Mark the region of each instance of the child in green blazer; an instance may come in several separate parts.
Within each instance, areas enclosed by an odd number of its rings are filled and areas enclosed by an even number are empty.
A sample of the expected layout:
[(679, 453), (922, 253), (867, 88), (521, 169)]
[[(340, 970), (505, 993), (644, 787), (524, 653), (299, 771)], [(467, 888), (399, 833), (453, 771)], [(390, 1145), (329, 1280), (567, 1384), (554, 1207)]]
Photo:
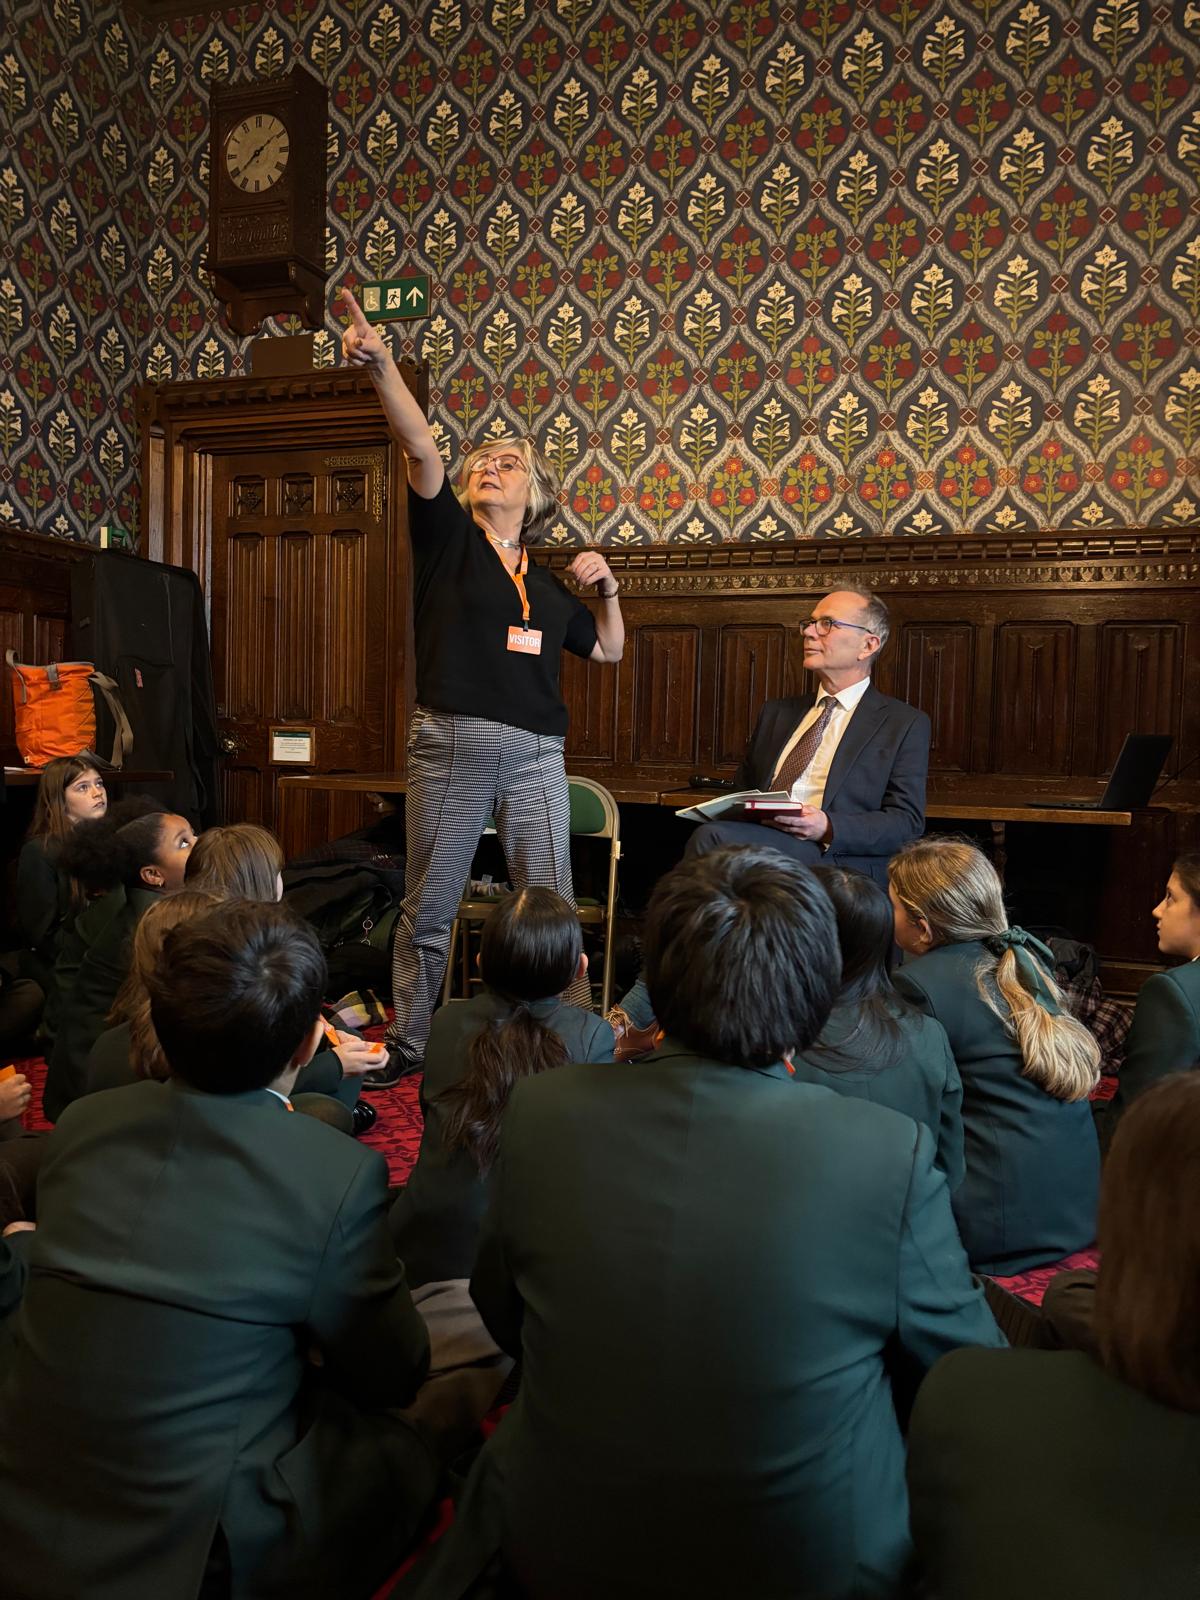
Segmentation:
[(901, 993), (944, 1026), (962, 1079), (966, 1176), (953, 1198), (956, 1218), (972, 1266), (978, 1272), (1005, 1275), (1057, 1260), (1094, 1242), (1100, 1156), (1088, 1096), (1098, 1080), (1100, 1053), (1093, 1036), (1066, 1011), (1053, 976), (1053, 956), (1041, 942), (1008, 923), (999, 876), (984, 854), (968, 842), (928, 837), (902, 850), (889, 865), (889, 890), (895, 914), (895, 936), (907, 959), (894, 980)]
[(1183, 964), (1148, 979), (1139, 993), (1119, 1082), (1119, 1104), (1125, 1104), (1168, 1073), (1200, 1065), (1200, 852), (1190, 852), (1176, 859), (1163, 898), (1154, 909), (1160, 950), (1167, 956), (1181, 959)]

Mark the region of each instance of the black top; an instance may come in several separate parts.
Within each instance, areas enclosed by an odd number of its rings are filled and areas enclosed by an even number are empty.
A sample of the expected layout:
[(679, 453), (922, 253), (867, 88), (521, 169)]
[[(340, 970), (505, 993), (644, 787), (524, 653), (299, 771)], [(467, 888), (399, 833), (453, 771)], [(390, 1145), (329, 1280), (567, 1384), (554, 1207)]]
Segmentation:
[(508, 626), (523, 623), (520, 595), (500, 556), (455, 496), (447, 478), (436, 496), (429, 500), (408, 489), (409, 528), (414, 558), (414, 613), (418, 703), (435, 711), (487, 719), (543, 735), (565, 736), (569, 719), (559, 691), (560, 652), (565, 648), (584, 659), (590, 656), (597, 639), (594, 615), (548, 570), (530, 563), (524, 580), (530, 605), (529, 627), (543, 633), (540, 655), (508, 650)]

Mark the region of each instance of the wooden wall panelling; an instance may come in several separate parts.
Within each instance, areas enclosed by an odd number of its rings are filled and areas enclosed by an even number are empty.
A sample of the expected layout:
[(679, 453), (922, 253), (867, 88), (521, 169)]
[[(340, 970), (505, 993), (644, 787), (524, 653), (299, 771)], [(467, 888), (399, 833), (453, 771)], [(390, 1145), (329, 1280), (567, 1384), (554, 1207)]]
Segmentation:
[(623, 673), (628, 674), (626, 662), (615, 666), (590, 662), (564, 652), (560, 673), (560, 685), (569, 716), (567, 757), (580, 765), (599, 762), (609, 763), (621, 761), (623, 754), (618, 748), (618, 701)]
[(727, 623), (720, 627), (716, 641), (717, 661), (712, 747), (701, 751), (701, 766), (724, 765), (740, 763), (763, 702), (785, 694), (788, 630), (783, 623)]
[[(143, 548), (150, 555), (189, 566), (199, 574), (212, 608), (214, 667), (226, 735), (239, 744), (235, 762), (266, 764), (267, 723), (272, 720), (318, 727), (316, 766), (322, 771), (402, 770), (414, 691), (404, 463), (369, 381), (353, 371), (321, 371), (286, 377), (230, 379), (143, 389), (139, 395), (144, 474), (152, 480), (144, 494)], [(277, 771), (264, 769), (254, 804), (272, 821)], [(424, 373), (408, 367), (405, 378), (424, 405)]]
[(999, 626), (995, 681), (996, 767), (1003, 772), (1063, 776), (1070, 772), (1071, 738), (1074, 710), (1075, 624), (1027, 619), (1006, 621)]
[(333, 723), (351, 725), (358, 723), (367, 712), (367, 663), (363, 654), (338, 648), (338, 642), (346, 636), (347, 630), (386, 627), (386, 593), (380, 586), (369, 586), (366, 541), (359, 529), (336, 527), (328, 542), (326, 590), (335, 604), (328, 616), (328, 628), (325, 641), (326, 663), (321, 680), (326, 694), (323, 715)]
[(1110, 769), (1126, 733), (1171, 733), (1179, 744), (1183, 736), (1182, 670), (1185, 629), (1178, 621), (1138, 621), (1121, 619), (1103, 624), (1099, 630), (1099, 691), (1097, 699), (1096, 738), (1099, 769)]
[[(880, 688), (926, 711), (932, 723), (930, 773), (965, 773), (972, 768), (972, 702), (975, 679), (976, 628), (967, 620), (947, 620), (943, 622), (914, 620), (901, 627), (888, 643), (888, 654), (881, 663)], [(889, 667), (886, 678), (881, 669)]]
[[(316, 694), (318, 642), (325, 643), (329, 632), (327, 607), (318, 604), (318, 587), (313, 569), (320, 558), (312, 529), (284, 532), (270, 543), (275, 560), (274, 591), (277, 610), (273, 657), (275, 672), (274, 704), (281, 719), (299, 723), (311, 722), (317, 717)], [(326, 664), (327, 650), (322, 648), (322, 667)]]
[(666, 626), (652, 623), (637, 630), (633, 644), (634, 669), (636, 676), (637, 713), (634, 735), (634, 761), (637, 766), (667, 764), (694, 765), (697, 758), (701, 630), (693, 625)]

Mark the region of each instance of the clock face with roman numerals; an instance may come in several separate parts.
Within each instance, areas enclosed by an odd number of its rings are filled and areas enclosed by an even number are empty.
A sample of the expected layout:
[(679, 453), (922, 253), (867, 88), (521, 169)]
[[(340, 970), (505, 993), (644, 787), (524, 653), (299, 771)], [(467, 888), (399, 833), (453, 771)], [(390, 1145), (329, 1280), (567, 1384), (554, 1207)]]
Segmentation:
[(251, 114), (235, 125), (227, 136), (224, 147), (224, 161), (230, 179), (239, 188), (249, 194), (260, 194), (272, 188), (283, 175), (289, 159), (290, 141), (287, 128), (277, 116), (265, 112)]

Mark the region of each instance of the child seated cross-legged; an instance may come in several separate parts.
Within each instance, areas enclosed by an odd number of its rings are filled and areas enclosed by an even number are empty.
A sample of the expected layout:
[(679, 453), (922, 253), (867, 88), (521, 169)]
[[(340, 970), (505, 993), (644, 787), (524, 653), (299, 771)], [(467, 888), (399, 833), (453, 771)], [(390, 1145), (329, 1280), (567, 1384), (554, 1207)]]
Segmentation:
[(182, 887), (187, 858), (196, 838), (186, 817), (166, 812), (144, 797), (131, 797), (97, 820), (81, 820), (62, 843), (58, 862), (91, 899), (59, 934), (55, 967), (55, 983), (59, 999), (59, 1017), (44, 1093), (44, 1113), (53, 1122), (68, 1104), (84, 1092), (87, 1056), (102, 1030), (128, 969), (132, 935), (141, 917), (152, 904)]
[[(245, 823), (210, 828), (199, 837), (188, 861), (185, 882), (190, 889), (204, 890), (229, 898), (275, 903), (282, 899), (283, 850), (273, 833), (257, 824)], [(374, 1106), (359, 1098), (364, 1074), (380, 1066), (387, 1052), (355, 1034), (327, 1027), (324, 1045), (305, 1068), (297, 1085), (297, 1094), (333, 1097), (349, 1115), (347, 1130), (359, 1136), (378, 1120)]]
[(237, 901), (171, 931), (148, 983), (152, 1022), (172, 1076), (86, 1097), (66, 1110), (50, 1140), (40, 1179), (38, 1229), (6, 1240), (27, 1273), (0, 1380), (0, 1537), (6, 1594), (125, 1600), (132, 1594), (253, 1596), (255, 1600), (366, 1600), (402, 1557), (432, 1500), (437, 1470), (421, 1432), (393, 1410), (411, 1402), (426, 1371), (429, 1344), (386, 1230), (387, 1174), (384, 1158), (306, 1117), (289, 1115), (290, 1090), (320, 1040), (325, 963), (313, 932), (278, 907)]
[[(164, 939), (175, 928), (210, 913), (229, 900), (225, 895), (186, 887), (178, 893), (162, 898), (144, 913), (133, 935), (129, 971), (110, 1013), (115, 1025), (100, 1035), (87, 1058), (86, 1093), (126, 1086), (146, 1078), (167, 1079), (170, 1070), (154, 1031), (150, 1008), (149, 979), (160, 959)], [(301, 1070), (292, 1097), (296, 1109), (315, 1115), (346, 1134), (361, 1132), (355, 1125), (354, 1102), (345, 1103), (340, 1062), (326, 1039), (312, 1061)], [(342, 1051), (365, 1062), (371, 1059), (359, 1039)], [(348, 1074), (344, 1083), (356, 1095), (357, 1080)], [(331, 1086), (342, 1091), (339, 1097), (329, 1091)], [(314, 1082), (323, 1086), (315, 1091), (310, 1087)]]
[(952, 1198), (961, 1236), (974, 1271), (1003, 1276), (1060, 1259), (1094, 1242), (1099, 1182), (1099, 1151), (1088, 1095), (1098, 1082), (1100, 1054), (1094, 1038), (1068, 1011), (1054, 978), (1052, 952), (1024, 930), (1008, 923), (999, 876), (982, 852), (968, 842), (927, 837), (901, 850), (889, 864), (889, 891), (895, 915), (895, 938), (907, 957), (893, 979), (900, 994), (944, 1027), (961, 1078), (965, 1177)]
[(42, 1027), (46, 1038), (52, 1041), (58, 1013), (54, 969), (61, 929), (83, 908), (82, 890), (59, 865), (60, 846), (79, 822), (103, 818), (108, 806), (105, 783), (89, 755), (52, 759), (40, 772), (33, 818), (18, 860), (15, 905), (16, 917), (22, 937), (21, 976), (38, 984), (44, 992), (47, 1007)]
[(841, 960), (841, 979), (837, 1002), (814, 1047), (790, 1059), (796, 1078), (893, 1108), (928, 1126), (937, 1143), (937, 1164), (945, 1172), (952, 1195), (963, 1179), (962, 1084), (942, 1025), (901, 998), (892, 982), (893, 912), (886, 892), (864, 873), (837, 867), (818, 867), (814, 870), (835, 911)]
[(421, 1094), (425, 1122), (418, 1158), (407, 1185), (393, 1203), (389, 1227), (431, 1338), (431, 1377), (422, 1394), (422, 1415), (444, 1434), (460, 1428), (465, 1446), (480, 1417), (489, 1409), (512, 1364), (488, 1333), (469, 1296), (468, 1283), (487, 1200), (490, 1173), (500, 1147), (502, 1119), (510, 1093), (520, 1081), (570, 1062), (612, 1062), (614, 1037), (607, 1021), (562, 999), (564, 992), (587, 972), (580, 925), (574, 909), (551, 888), (530, 885), (504, 898), (483, 927), (478, 958), (484, 991), (466, 1002), (446, 1004), (434, 1015), (426, 1051)]
[(1200, 1589), (1200, 1521), (1196, 1508), (1200, 1426), (1200, 1073), (1167, 1076), (1138, 1097), (1118, 1125), (1104, 1169), (1099, 1214), (1100, 1269), (1092, 1288), (1088, 1350), (961, 1351), (948, 1356), (928, 1375), (913, 1412), (908, 1465), (914, 1537), (932, 1595), (973, 1600), (1057, 1600), (1086, 1596), (1091, 1600), (1194, 1600)]
[(488, 1175), (499, 1146), (501, 1121), (510, 1092), (521, 1079), (567, 1062), (602, 1062), (613, 1060), (613, 1030), (603, 1018), (564, 1001), (563, 992), (586, 972), (580, 924), (573, 908), (552, 889), (532, 885), (505, 897), (484, 925), (478, 959), (484, 990), (466, 1002), (445, 1005), (435, 1014), (426, 1053), (421, 1093), (424, 1126), (418, 1159), (409, 1181), (394, 1204), (390, 1220), (393, 1236), (414, 1288), (427, 1283), (468, 1278), (474, 1261), (479, 1228), (486, 1205)]

